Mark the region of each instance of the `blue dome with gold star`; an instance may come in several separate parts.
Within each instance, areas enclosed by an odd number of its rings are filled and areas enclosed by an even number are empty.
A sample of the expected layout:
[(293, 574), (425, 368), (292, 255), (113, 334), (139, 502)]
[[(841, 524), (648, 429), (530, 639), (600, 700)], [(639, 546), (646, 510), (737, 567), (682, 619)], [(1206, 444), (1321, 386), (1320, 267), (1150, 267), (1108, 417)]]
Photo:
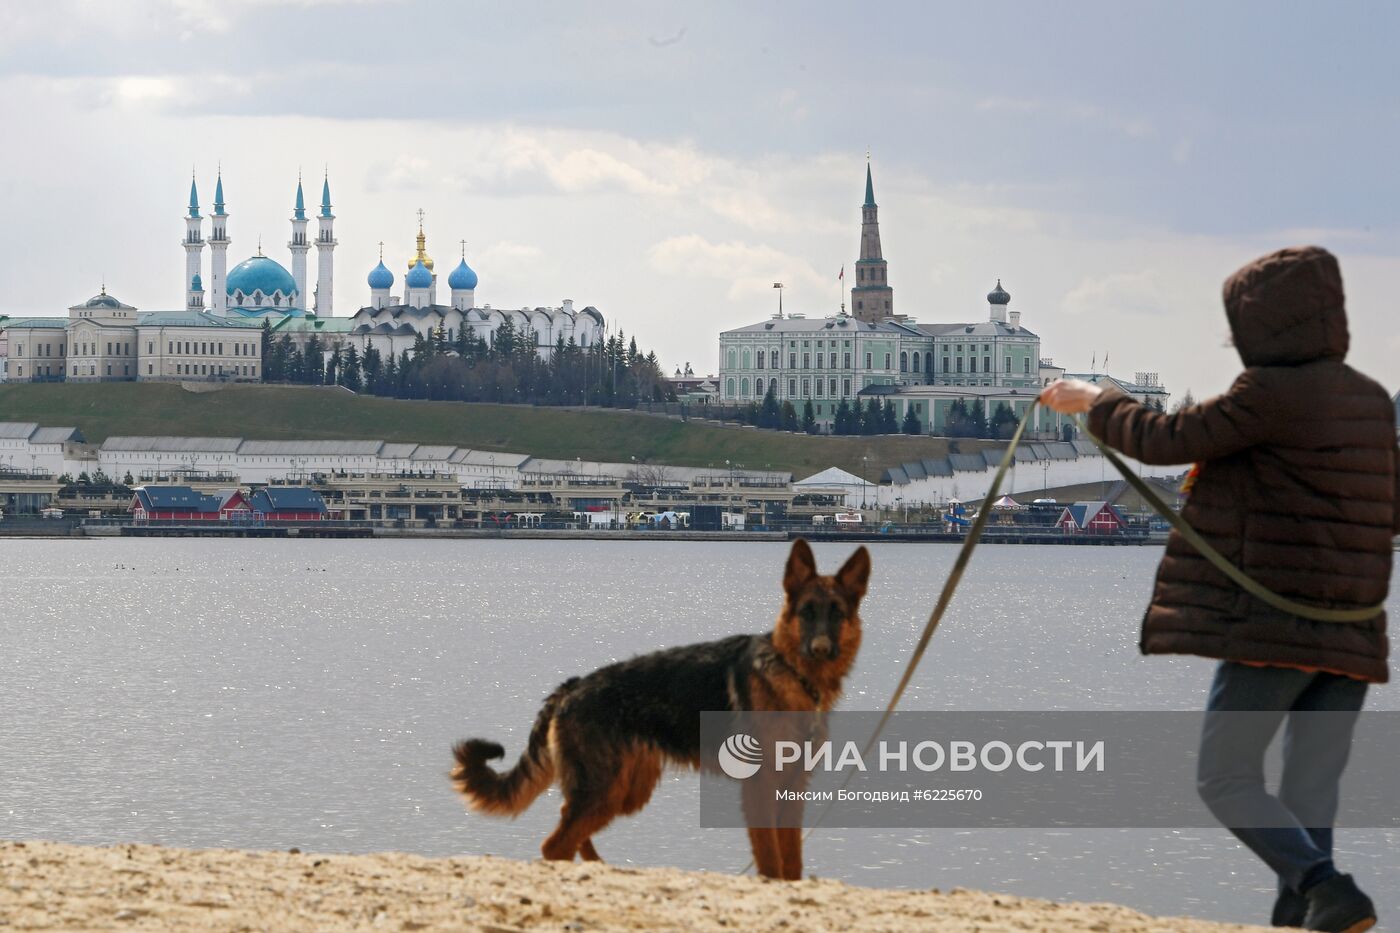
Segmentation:
[(394, 277), (392, 273), (385, 265), (381, 259), (377, 266), (370, 272), (367, 278), (368, 285), (372, 289), (387, 289), (392, 287), (394, 283)]
[(450, 288), (454, 290), (474, 290), (478, 283), (478, 275), (466, 263), (464, 257), (451, 274), (448, 281)]
[(405, 284), (410, 288), (428, 288), (432, 286), (433, 277), (431, 272), (420, 259), (408, 273), (405, 279)]

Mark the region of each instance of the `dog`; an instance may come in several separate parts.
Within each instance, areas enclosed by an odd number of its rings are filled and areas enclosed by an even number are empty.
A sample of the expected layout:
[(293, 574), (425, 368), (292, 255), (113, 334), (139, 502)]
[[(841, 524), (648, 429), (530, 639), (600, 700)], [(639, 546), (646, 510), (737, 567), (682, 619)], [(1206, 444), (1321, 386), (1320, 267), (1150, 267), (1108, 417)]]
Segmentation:
[[(559, 824), (542, 845), (542, 855), (549, 860), (600, 860), (591, 838), (618, 816), (635, 813), (649, 801), (665, 765), (701, 768), (701, 711), (783, 711), (823, 714), (835, 703), (861, 643), (860, 603), (866, 592), (872, 562), (865, 547), (859, 547), (834, 576), (818, 575), (810, 545), (798, 538), (791, 550), (783, 575), (784, 605), (773, 631), (764, 635), (743, 635), (641, 655), (565, 681), (543, 702), (519, 761), (507, 772), (498, 772), (486, 763), (505, 757), (501, 744), (476, 738), (457, 743), (451, 779), (472, 809), (491, 815), (517, 816), (557, 780), (564, 796)], [(790, 807), (779, 829), (771, 786), (751, 781), (744, 786), (744, 808), (755, 865), (762, 876), (796, 881), (802, 874), (800, 814), (793, 823)]]

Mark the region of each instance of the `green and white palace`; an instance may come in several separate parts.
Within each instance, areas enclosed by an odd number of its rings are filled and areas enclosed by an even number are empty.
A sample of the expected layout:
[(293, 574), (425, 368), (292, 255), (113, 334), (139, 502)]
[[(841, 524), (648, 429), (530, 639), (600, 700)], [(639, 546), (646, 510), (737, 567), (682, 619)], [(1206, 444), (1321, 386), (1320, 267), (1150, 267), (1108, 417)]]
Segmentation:
[[(1041, 337), (1022, 325), (1020, 311), (1010, 310), (1011, 297), (999, 281), (986, 297), (988, 310), (984, 320), (967, 323), (921, 323), (894, 311), (894, 298), (881, 248), (872, 179), (868, 165), (860, 250), (849, 308), (822, 319), (780, 312), (768, 320), (720, 333), (719, 400), (724, 407), (760, 403), (771, 389), (779, 402), (792, 402), (800, 417), (809, 400), (821, 431), (830, 431), (840, 403), (865, 406), (871, 397), (892, 402), (900, 424), (911, 409), (925, 434), (946, 434), (950, 413), (961, 400), (962, 408), (977, 406), (989, 421), (1002, 403), (1019, 419), (1044, 385), (1065, 372), (1041, 355)], [(1066, 437), (1072, 421), (1041, 409), (1030, 426), (1036, 435)], [(1152, 382), (1150, 387), (1111, 380), (1134, 394), (1165, 404), (1166, 390), (1140, 375), (1136, 383)]]

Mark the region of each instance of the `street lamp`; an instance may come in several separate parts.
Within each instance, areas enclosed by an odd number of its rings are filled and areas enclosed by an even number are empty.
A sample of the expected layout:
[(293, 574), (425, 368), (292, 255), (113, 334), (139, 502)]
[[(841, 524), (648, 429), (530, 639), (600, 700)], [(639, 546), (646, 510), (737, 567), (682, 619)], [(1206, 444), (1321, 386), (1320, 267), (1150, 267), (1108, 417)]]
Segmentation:
[(861, 473), (862, 487), (862, 509), (865, 509), (867, 501), (866, 497), (868, 482), (866, 476), (868, 460), (868, 455), (862, 455), (862, 469)]

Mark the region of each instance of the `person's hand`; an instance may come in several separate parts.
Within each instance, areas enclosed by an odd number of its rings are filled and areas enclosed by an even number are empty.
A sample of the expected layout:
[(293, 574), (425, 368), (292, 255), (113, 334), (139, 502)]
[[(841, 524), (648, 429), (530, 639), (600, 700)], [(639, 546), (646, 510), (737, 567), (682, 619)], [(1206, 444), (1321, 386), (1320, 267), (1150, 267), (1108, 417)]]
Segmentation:
[(1099, 386), (1082, 380), (1062, 379), (1052, 383), (1043, 390), (1040, 396), (1041, 403), (1062, 414), (1080, 414), (1088, 412), (1103, 391)]

